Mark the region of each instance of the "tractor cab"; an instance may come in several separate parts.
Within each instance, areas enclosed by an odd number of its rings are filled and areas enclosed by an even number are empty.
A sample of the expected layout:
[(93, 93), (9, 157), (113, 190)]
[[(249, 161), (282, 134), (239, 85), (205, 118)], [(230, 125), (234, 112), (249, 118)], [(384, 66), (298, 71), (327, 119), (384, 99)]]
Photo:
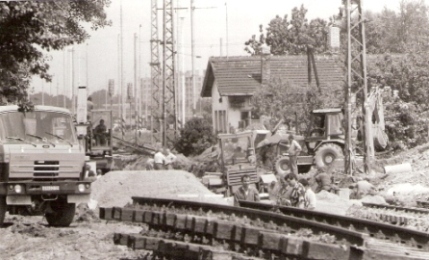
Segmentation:
[(321, 109), (313, 110), (311, 116), (311, 123), (307, 137), (305, 139), (305, 143), (310, 154), (314, 154), (315, 150), (316, 150), (324, 143), (338, 143), (344, 144), (345, 134), (343, 126), (344, 116), (342, 108), (330, 108), (328, 109)]

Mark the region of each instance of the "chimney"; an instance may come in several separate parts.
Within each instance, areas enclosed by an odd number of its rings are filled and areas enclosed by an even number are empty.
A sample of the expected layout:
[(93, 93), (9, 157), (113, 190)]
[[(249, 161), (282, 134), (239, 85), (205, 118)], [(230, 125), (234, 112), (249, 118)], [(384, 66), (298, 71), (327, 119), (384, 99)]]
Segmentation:
[(270, 48), (266, 45), (265, 44), (261, 46), (261, 86), (262, 88), (267, 87), (271, 77), (270, 66), (270, 61), (271, 57)]

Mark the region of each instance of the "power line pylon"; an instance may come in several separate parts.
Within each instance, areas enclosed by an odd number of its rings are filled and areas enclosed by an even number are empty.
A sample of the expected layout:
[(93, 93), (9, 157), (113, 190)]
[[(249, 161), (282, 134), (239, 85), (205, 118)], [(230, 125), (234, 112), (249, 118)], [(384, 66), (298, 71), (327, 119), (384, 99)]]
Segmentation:
[[(163, 0), (163, 8), (160, 9), (163, 11), (163, 35), (162, 40), (158, 40), (158, 13), (157, 0), (152, 0), (151, 5), (151, 90), (152, 94), (151, 109), (151, 124), (155, 133), (161, 133), (161, 136), (155, 136), (156, 142), (161, 141), (163, 146), (167, 146), (167, 143), (173, 141), (177, 133), (176, 89), (175, 86), (175, 45), (174, 37), (173, 0)], [(174, 135), (168, 137), (167, 132), (172, 124)], [(162, 46), (162, 63), (160, 62), (159, 47), (160, 43)]]
[[(175, 68), (175, 49), (174, 26), (173, 11), (174, 13), (173, 0), (164, 0), (163, 5), (163, 64), (163, 110), (163, 121), (162, 142), (163, 146), (166, 146), (173, 141), (177, 133), (176, 95)], [(172, 124), (174, 133), (173, 136), (168, 136), (167, 131)]]
[[(351, 135), (352, 123), (352, 96), (359, 94), (362, 90), (363, 105), (362, 110), (364, 117), (364, 146), (365, 144), (364, 168), (366, 173), (371, 172), (371, 164), (374, 159), (374, 144), (372, 130), (371, 114), (368, 97), (367, 70), (366, 61), (365, 26), (365, 21), (362, 10), (362, 0), (345, 0), (345, 7), (347, 23), (347, 55), (346, 59), (347, 65), (347, 97), (346, 118), (347, 124), (346, 147), (346, 169), (348, 174), (352, 175), (352, 165), (354, 161), (354, 153)], [(355, 89), (354, 85), (358, 86)], [(356, 36), (353, 35), (357, 32)]]
[(157, 12), (158, 12), (157, 4), (157, 0), (151, 0), (151, 37), (150, 41), (151, 51), (151, 60), (150, 64), (151, 68), (151, 93), (152, 97), (150, 102), (151, 112), (151, 122), (152, 136), (156, 137), (152, 141), (158, 142), (161, 140), (161, 136), (155, 136), (154, 133), (161, 133), (162, 103), (162, 94), (161, 96), (162, 88), (160, 85), (161, 69), (159, 57), (158, 20)]

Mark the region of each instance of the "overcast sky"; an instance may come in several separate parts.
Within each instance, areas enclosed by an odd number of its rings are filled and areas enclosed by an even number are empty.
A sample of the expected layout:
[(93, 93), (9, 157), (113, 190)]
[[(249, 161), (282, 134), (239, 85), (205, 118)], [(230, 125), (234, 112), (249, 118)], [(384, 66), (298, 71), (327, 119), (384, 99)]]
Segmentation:
[[(290, 13), (293, 8), (303, 5), (308, 11), (307, 16), (310, 20), (319, 17), (327, 20), (331, 16), (338, 13), (338, 9), (341, 5), (341, 0), (198, 0), (194, 0), (196, 10), (194, 14), (195, 55), (200, 57), (195, 59), (195, 65), (200, 74), (206, 68), (209, 56), (245, 56), (249, 55), (244, 51), (244, 42), (254, 34), (259, 35), (259, 24), (266, 26), (277, 15), (283, 16)], [(120, 8), (122, 4), (124, 77), (125, 84), (134, 82), (134, 34), (140, 37), (137, 49), (137, 59), (140, 66), (139, 72), (142, 77), (150, 77), (150, 58), (151, 0), (112, 0), (111, 4), (107, 11), (108, 18), (112, 21), (112, 26), (96, 31), (90, 31), (91, 38), (83, 44), (74, 46), (75, 52), (75, 87), (88, 84), (90, 92), (106, 88), (109, 79), (114, 79), (116, 92), (118, 91), (118, 36), (121, 32), (120, 21)], [(71, 95), (71, 53), (67, 47), (67, 51), (51, 52), (51, 72), (54, 76), (52, 83), (44, 83), (36, 76), (32, 84), (36, 93), (43, 90), (54, 95), (58, 93)], [(185, 70), (191, 70), (191, 55), (190, 14), (188, 10), (181, 10), (176, 12), (175, 23), (178, 31), (183, 24), (182, 34), (183, 44), (183, 49), (178, 49), (179, 59), (184, 58)], [(390, 9), (398, 10), (399, 1), (393, 0), (362, 0), (364, 10), (381, 11), (385, 5)], [(189, 7), (191, 0), (174, 0), (176, 7)], [(162, 11), (158, 12), (159, 17), (158, 30), (162, 34)], [(158, 7), (162, 7), (162, 1), (158, 0)], [(162, 58), (162, 49), (160, 49), (160, 58)]]

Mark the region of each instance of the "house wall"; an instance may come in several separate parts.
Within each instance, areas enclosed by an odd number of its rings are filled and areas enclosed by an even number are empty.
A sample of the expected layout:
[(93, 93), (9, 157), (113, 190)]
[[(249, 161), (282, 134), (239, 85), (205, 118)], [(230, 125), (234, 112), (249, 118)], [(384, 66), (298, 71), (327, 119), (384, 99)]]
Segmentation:
[[(250, 119), (249, 120), (246, 121), (242, 119), (242, 113), (244, 112), (249, 113), (249, 119), (250, 117), (250, 97), (245, 97), (245, 102), (239, 107), (233, 106), (230, 102), (230, 97), (226, 96), (220, 96), (216, 80), (213, 85), (211, 94), (212, 98), (212, 121), (213, 129), (214, 133), (231, 133), (235, 128), (235, 130), (240, 128), (240, 122), (244, 123), (244, 128), (250, 123)], [(220, 103), (220, 99), (222, 100)]]
[(212, 96), (212, 119), (213, 129), (214, 133), (228, 133), (229, 129), (228, 124), (229, 116), (227, 112), (229, 109), (228, 97), (221, 97), (219, 93), (217, 84), (216, 79), (213, 84), (211, 96)]

